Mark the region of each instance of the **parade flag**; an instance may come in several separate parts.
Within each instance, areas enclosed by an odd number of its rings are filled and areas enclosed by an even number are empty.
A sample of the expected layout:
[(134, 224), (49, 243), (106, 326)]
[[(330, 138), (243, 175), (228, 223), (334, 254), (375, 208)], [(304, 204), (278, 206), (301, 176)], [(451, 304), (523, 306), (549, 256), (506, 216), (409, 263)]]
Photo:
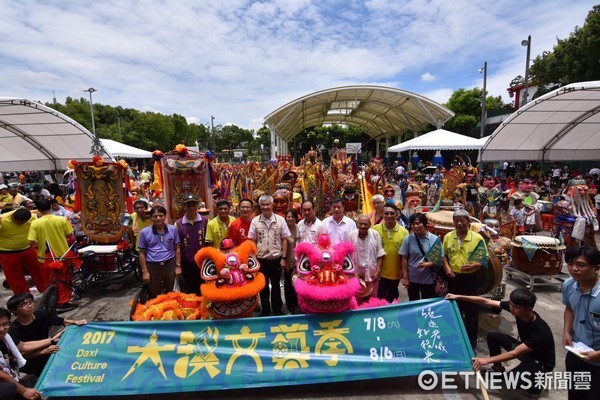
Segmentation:
[(430, 212), (438, 212), (440, 209), (442, 200), (442, 196), (440, 192), (439, 198), (432, 211)]
[(536, 251), (540, 248), (539, 247), (538, 245), (528, 240), (523, 237), (521, 237), (521, 241), (522, 247), (527, 256), (529, 261), (531, 262), (534, 256)]
[(437, 236), (435, 242), (435, 243), (431, 246), (426, 255), (427, 260), (431, 261), (439, 267), (443, 267), (443, 256), (442, 254), (443, 252), (441, 240)]
[(372, 195), (369, 189), (364, 175), (361, 175), (360, 180), (360, 185), (361, 199), (362, 203), (361, 208), (363, 213), (369, 215), (373, 211), (372, 202)]
[(486, 269), (489, 268), (488, 262), (487, 259), (487, 253), (485, 241), (481, 240), (477, 245), (475, 249), (470, 255), (468, 259), (468, 263), (473, 263), (480, 262)]

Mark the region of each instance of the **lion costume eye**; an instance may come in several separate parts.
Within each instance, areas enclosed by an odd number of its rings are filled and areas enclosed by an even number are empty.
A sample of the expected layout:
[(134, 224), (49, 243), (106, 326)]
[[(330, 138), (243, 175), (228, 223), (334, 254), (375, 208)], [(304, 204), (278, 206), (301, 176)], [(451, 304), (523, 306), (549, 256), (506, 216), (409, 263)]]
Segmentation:
[(253, 254), (249, 254), (248, 257), (247, 266), (248, 264), (248, 271), (253, 272), (257, 271), (260, 269), (260, 265), (256, 258), (255, 258)]
[(203, 262), (201, 270), (201, 277), (205, 280), (212, 280), (218, 277), (219, 276), (218, 271), (216, 265), (214, 261), (210, 259), (208, 259)]
[(302, 256), (297, 264), (297, 270), (299, 274), (305, 275), (310, 273), (311, 271), (311, 266), (310, 261), (307, 256)]
[(355, 269), (355, 268), (354, 264), (349, 255), (348, 255), (344, 257), (342, 268), (344, 272), (345, 273), (350, 274), (354, 273)]

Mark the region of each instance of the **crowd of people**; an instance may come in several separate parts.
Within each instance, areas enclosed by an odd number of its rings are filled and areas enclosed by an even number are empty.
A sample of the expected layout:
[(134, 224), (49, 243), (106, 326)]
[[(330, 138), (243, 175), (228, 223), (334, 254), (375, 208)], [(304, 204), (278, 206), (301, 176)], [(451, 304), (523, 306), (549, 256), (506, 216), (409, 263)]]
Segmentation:
[[(161, 205), (150, 205), (146, 199), (137, 198), (128, 231), (132, 250), (138, 254), (143, 281), (147, 284), (151, 298), (178, 288), (183, 291), (200, 295), (202, 280), (193, 256), (203, 247), (212, 246), (226, 253), (248, 239), (256, 243), (258, 260), (268, 283), (260, 295), (260, 316), (299, 313), (298, 300), (292, 282), (296, 263), (294, 249), (297, 244), (307, 242), (316, 245), (321, 235), (328, 234), (332, 245), (343, 242), (353, 243), (355, 250), (352, 256), (357, 275), (364, 281), (366, 288), (357, 300), (361, 303), (375, 297), (393, 302), (399, 298), (401, 287), (406, 290), (410, 301), (444, 296), (457, 301), (471, 346), (475, 349), (479, 324), (479, 306), (483, 305), (510, 312), (515, 318), (519, 339), (502, 332), (490, 332), (487, 338), (490, 356), (474, 358), (475, 370), (490, 364), (493, 371), (501, 371), (503, 362), (518, 358), (521, 364), (512, 371), (549, 372), (555, 368), (554, 342), (551, 329), (534, 310), (536, 296), (528, 290), (518, 289), (511, 293), (508, 301), (497, 301), (477, 296), (477, 272), (486, 267), (486, 249), (484, 237), (471, 227), (471, 218), (479, 203), (479, 197), (468, 200), (469, 189), (464, 190), (465, 198), (456, 201), (452, 221), (455, 228), (442, 238), (428, 230), (427, 216), (411, 205), (402, 182), (417, 183), (416, 175), (397, 169), (398, 197), (393, 185), (387, 185), (372, 198), (373, 211), (369, 214), (357, 214), (353, 219), (345, 214), (345, 198), (331, 198), (327, 217), (318, 219), (312, 200), (304, 200), (295, 208), (290, 191), (280, 190), (260, 196), (257, 201), (244, 197), (235, 207), (226, 199), (216, 200), (216, 216), (210, 219), (209, 212), (195, 193), (185, 194), (182, 201), (184, 215), (170, 225), (167, 210)], [(61, 332), (46, 340), (51, 325), (83, 324), (33, 310), (33, 299), (24, 271), (29, 274), (38, 291), (42, 292), (51, 284), (46, 265), (52, 258), (66, 254), (83, 238), (80, 215), (64, 206), (63, 192), (57, 192), (50, 183), (47, 189), (37, 188), (31, 193), (21, 193), (19, 185), (0, 185), (2, 213), (0, 217), (0, 260), (8, 286), (15, 294), (7, 304), (8, 310), (0, 309), (0, 336), (12, 338), (13, 345), (0, 345), (0, 351), (9, 358), (0, 368), (0, 386), (9, 386), (25, 398), (38, 398), (40, 393), (17, 383), (20, 354), (33, 360), (57, 350), (56, 342)], [(600, 253), (593, 247), (574, 247), (567, 250), (565, 259), (572, 277), (563, 286), (563, 302), (566, 306), (563, 345), (581, 341), (595, 350), (578, 357), (568, 354), (567, 371), (589, 371), (592, 375), (592, 392), (597, 399), (600, 365), (600, 305), (596, 300), (600, 291)], [(507, 215), (516, 221), (520, 231), (531, 211), (523, 210), (523, 202), (516, 199)], [(61, 313), (77, 307), (70, 301), (71, 291), (59, 288), (57, 312)], [(494, 180), (497, 190), (510, 189), (512, 176), (507, 173), (503, 179)], [(546, 193), (553, 193), (562, 180), (555, 180), (551, 169)], [(595, 190), (599, 171), (591, 170), (588, 187)], [(34, 320), (38, 337), (25, 332)], [(43, 364), (40, 360), (29, 363), (32, 373)], [(440, 276), (446, 281), (448, 295), (437, 282)], [(479, 184), (476, 178), (469, 181), (478, 190)], [(533, 388), (527, 392), (535, 395), (539, 390)], [(443, 172), (438, 172), (437, 179), (443, 179)], [(545, 192), (537, 185), (534, 191)], [(15, 315), (15, 320), (10, 322), (11, 313)]]

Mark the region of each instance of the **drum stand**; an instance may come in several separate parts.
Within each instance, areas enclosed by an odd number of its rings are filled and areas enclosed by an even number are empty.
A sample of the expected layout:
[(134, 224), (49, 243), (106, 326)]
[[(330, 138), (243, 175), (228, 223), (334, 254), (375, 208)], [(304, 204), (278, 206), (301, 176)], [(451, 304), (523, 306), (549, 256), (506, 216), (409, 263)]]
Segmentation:
[(519, 270), (511, 266), (504, 265), (504, 269), (508, 279), (512, 280), (513, 278), (526, 284), (528, 289), (533, 292), (535, 287), (546, 286), (556, 286), (558, 291), (562, 291), (562, 285), (566, 279), (568, 279), (569, 275), (565, 273), (560, 273), (552, 275), (533, 275)]

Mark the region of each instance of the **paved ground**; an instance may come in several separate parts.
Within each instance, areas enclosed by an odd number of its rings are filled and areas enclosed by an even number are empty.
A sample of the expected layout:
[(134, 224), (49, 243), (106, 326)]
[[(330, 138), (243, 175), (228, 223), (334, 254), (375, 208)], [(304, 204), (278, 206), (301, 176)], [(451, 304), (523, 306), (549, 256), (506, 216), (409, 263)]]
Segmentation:
[[(405, 398), (417, 400), (426, 399), (476, 399), (483, 398), (478, 390), (436, 390), (427, 392), (419, 388), (416, 377), (387, 379), (364, 382), (353, 382), (303, 386), (226, 391), (205, 393), (145, 396), (149, 399), (184, 399), (203, 398), (226, 399), (232, 398), (247, 399), (310, 399), (314, 398), (327, 399), (368, 399), (375, 398), (379, 400)], [(76, 301), (80, 305), (77, 309), (62, 315), (72, 319), (85, 319), (99, 321), (120, 321), (129, 319), (129, 300), (133, 298), (137, 290), (139, 284), (131, 275), (119, 280), (104, 284), (99, 284), (85, 292), (82, 298)], [(539, 299), (535, 310), (548, 322), (554, 333), (557, 358), (557, 371), (564, 371), (564, 363), (565, 351), (561, 346), (563, 306), (561, 302), (560, 285), (533, 288)], [(487, 332), (492, 329), (515, 333), (514, 318), (504, 311), (500, 315), (483, 311), (480, 320), (479, 341), (477, 347), (478, 355), (488, 355), (485, 337)], [(524, 397), (520, 391), (502, 391), (489, 391), (490, 399), (515, 399)], [(567, 393), (563, 390), (544, 391), (542, 399), (565, 399)], [(523, 282), (508, 279), (505, 275), (507, 295), (513, 288), (525, 286)], [(0, 287), (0, 304), (5, 306), (6, 300), (13, 294), (8, 290)], [(405, 291), (401, 291), (401, 301), (407, 300)], [(600, 234), (596, 239), (600, 244)]]

